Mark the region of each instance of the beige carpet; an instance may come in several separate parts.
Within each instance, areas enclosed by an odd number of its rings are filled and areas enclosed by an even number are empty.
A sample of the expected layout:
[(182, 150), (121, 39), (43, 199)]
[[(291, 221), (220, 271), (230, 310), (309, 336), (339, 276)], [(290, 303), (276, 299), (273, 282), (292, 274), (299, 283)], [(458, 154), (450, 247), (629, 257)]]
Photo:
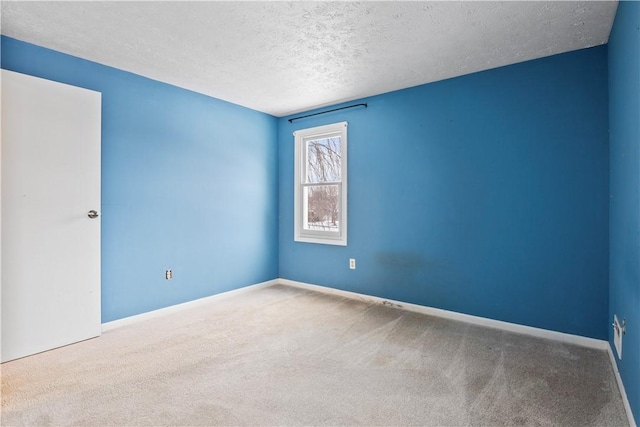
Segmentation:
[(2, 425), (175, 425), (512, 425), (627, 426), (623, 405), (606, 352), (558, 343), (284, 286), (274, 286), (223, 299), (198, 308), (110, 331), (102, 337), (2, 365)]

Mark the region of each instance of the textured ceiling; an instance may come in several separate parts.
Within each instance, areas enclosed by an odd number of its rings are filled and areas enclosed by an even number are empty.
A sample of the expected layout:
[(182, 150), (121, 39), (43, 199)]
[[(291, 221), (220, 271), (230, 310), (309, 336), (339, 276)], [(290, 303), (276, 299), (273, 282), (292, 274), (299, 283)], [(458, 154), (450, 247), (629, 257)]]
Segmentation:
[(386, 92), (527, 60), (607, 43), (618, 2), (547, 2), (177, 2), (24, 2), (2, 1), (2, 34), (182, 87), (278, 116)]

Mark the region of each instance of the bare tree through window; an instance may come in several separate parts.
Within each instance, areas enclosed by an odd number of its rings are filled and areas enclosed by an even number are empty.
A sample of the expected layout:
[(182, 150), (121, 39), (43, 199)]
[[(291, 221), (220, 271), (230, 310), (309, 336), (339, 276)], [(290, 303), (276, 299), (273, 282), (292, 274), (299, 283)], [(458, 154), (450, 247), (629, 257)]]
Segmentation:
[(300, 242), (347, 246), (347, 173), (347, 122), (340, 122), (294, 131), (295, 146), (294, 241)]
[(342, 165), (341, 160), (341, 141), (339, 136), (306, 141), (306, 180), (307, 184), (316, 184), (305, 186), (305, 198), (307, 205), (307, 220), (306, 229), (313, 230), (338, 231), (340, 214), (340, 186)]

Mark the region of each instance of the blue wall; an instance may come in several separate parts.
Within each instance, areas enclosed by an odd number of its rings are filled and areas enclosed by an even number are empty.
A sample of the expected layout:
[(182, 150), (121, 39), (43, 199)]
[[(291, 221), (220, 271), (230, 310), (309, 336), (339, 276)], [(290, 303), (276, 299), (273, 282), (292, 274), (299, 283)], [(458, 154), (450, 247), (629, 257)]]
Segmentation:
[[(626, 317), (627, 331), (623, 338), (623, 359), (617, 361), (634, 417), (639, 421), (640, 411), (640, 2), (620, 2), (609, 42), (609, 78), (610, 150), (610, 296), (609, 319), (616, 313), (621, 320)], [(613, 342), (611, 329), (609, 339)]]
[[(277, 277), (278, 230), (277, 145), (277, 121), (274, 117), (153, 80), (2, 36), (2, 68), (74, 85), (102, 92), (102, 318), (104, 322), (191, 300)], [(174, 279), (166, 282), (164, 275), (167, 268), (173, 269)]]
[[(607, 47), (597, 47), (496, 69), (355, 101), (368, 103), (370, 107), (347, 110), (289, 123), (285, 118), (279, 120), (280, 180), (280, 277), (516, 323), (606, 340), (608, 332), (608, 132)], [(349, 180), (349, 247), (293, 242), (293, 130), (337, 122), (348, 120)], [(357, 259), (357, 270), (348, 270), (348, 258)]]

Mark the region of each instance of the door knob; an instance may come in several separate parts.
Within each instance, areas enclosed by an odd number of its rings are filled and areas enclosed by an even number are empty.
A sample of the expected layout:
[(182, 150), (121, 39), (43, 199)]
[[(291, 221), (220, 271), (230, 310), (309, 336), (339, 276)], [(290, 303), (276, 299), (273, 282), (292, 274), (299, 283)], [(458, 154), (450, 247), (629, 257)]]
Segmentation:
[(99, 215), (97, 211), (95, 210), (90, 210), (88, 213), (88, 217), (92, 219), (97, 218)]

